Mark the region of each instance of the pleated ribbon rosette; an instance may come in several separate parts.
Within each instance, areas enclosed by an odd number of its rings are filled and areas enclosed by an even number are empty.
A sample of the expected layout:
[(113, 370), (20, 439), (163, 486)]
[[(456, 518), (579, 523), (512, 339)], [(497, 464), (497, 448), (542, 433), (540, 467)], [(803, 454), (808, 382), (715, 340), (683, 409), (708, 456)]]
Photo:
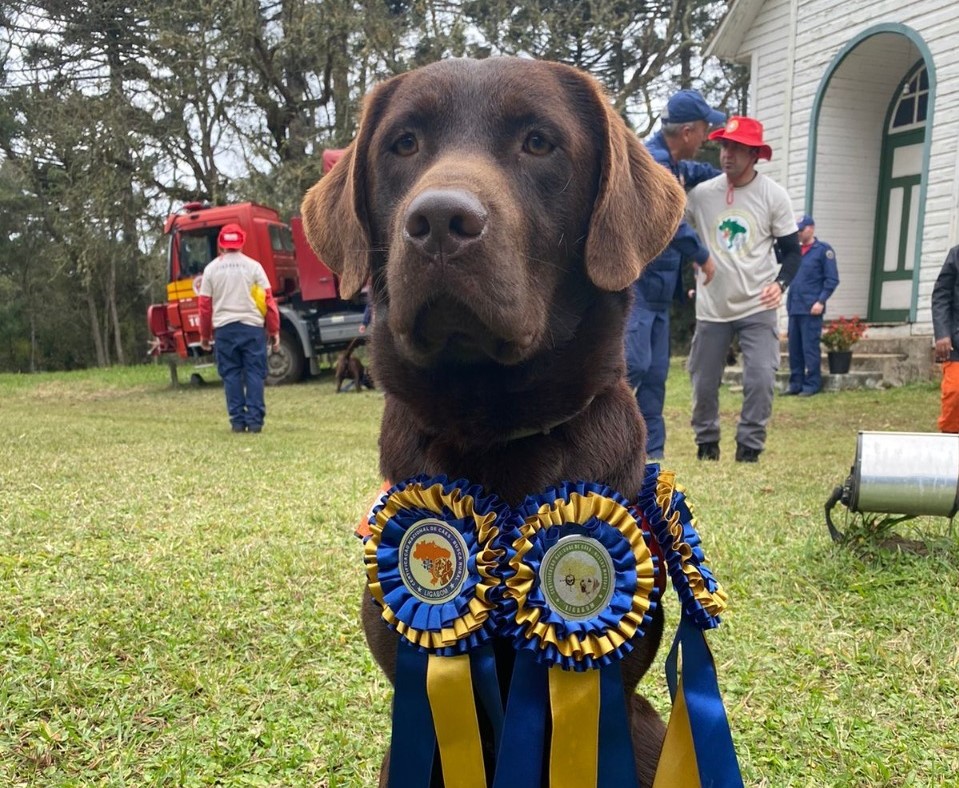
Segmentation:
[(427, 788), (430, 784), (437, 748), (447, 787), (487, 788), (476, 703), (482, 704), (498, 745), (502, 724), (502, 709), (493, 654), (489, 643), (495, 628), (493, 614), (501, 584), (501, 566), (494, 543), (507, 510), (495, 498), (483, 496), (480, 488), (461, 481), (420, 477), (393, 486), (373, 509), (369, 522), (371, 534), (365, 544), (365, 561), (369, 591), (382, 610), (383, 619), (401, 635), (398, 647), (393, 712), (389, 788)]
[(653, 788), (666, 788), (718, 786), (736, 788), (743, 784), (712, 656), (704, 635), (705, 630), (717, 627), (727, 604), (727, 595), (707, 566), (691, 507), (682, 489), (676, 485), (675, 474), (651, 463), (647, 468), (638, 506), (661, 548), (681, 606), (681, 621), (666, 661), (666, 676), (672, 703), (672, 710)]
[(659, 569), (642, 528), (623, 496), (600, 484), (565, 483), (527, 500), (518, 512), (516, 532), (508, 536), (506, 587), (502, 605), (502, 635), (511, 639), (517, 651), (506, 714), (503, 742), (498, 754), (494, 788), (543, 785), (544, 769), (553, 788), (587, 788), (601, 786), (636, 786), (637, 779), (620, 662), (634, 647), (634, 638), (644, 635), (658, 599), (656, 580)]

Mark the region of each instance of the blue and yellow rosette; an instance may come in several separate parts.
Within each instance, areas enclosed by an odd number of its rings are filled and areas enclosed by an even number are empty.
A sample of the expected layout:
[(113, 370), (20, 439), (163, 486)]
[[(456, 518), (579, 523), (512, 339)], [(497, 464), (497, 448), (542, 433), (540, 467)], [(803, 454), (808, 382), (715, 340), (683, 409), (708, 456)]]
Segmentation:
[(369, 590), (388, 625), (399, 633), (393, 715), (389, 784), (390, 788), (428, 788), (437, 748), (446, 786), (461, 788), (486, 788), (477, 700), (499, 741), (503, 715), (490, 640), (496, 627), (493, 614), (502, 590), (503, 567), (496, 541), (508, 510), (493, 497), (484, 496), (480, 487), (441, 478), (418, 477), (393, 486), (369, 515), (370, 535), (365, 543), (364, 556)]
[[(636, 786), (637, 780), (620, 664), (620, 660), (634, 648), (634, 640), (645, 633), (658, 600), (656, 580), (659, 569), (641, 526), (623, 497), (601, 484), (568, 482), (526, 500), (513, 519), (513, 529), (501, 535), (507, 567), (500, 623), (501, 634), (511, 639), (517, 651), (496, 771), (495, 788), (541, 786), (543, 769), (548, 768), (550, 788), (589, 788), (593, 786)], [(547, 768), (545, 762), (547, 729), (551, 731)]]
[(666, 675), (673, 706), (653, 788), (676, 788), (717, 785), (732, 788), (743, 785), (729, 726), (719, 689), (714, 662), (704, 635), (705, 630), (717, 627), (727, 603), (727, 595), (707, 566), (691, 507), (671, 471), (661, 471), (657, 464), (648, 464), (638, 506), (642, 515), (661, 548), (669, 575), (680, 600), (681, 620), (666, 663)]

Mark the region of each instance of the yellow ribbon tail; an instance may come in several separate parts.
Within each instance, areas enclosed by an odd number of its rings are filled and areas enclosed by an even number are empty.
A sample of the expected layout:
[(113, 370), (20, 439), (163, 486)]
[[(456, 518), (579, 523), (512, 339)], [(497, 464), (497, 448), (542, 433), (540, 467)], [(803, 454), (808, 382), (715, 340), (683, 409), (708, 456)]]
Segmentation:
[(694, 788), (701, 785), (690, 723), (682, 685), (682, 679), (680, 679), (671, 713), (663, 746), (653, 784), (653, 788)]
[(487, 788), (479, 727), (472, 686), (469, 654), (442, 657), (431, 654), (428, 658), (427, 675), (427, 691), (439, 748), (444, 784), (450, 788)]
[(552, 666), (549, 670), (549, 689), (552, 720), (552, 732), (550, 750), (550, 788), (595, 788), (597, 781), (599, 754), (600, 670), (589, 670), (582, 672), (564, 670), (558, 666)]

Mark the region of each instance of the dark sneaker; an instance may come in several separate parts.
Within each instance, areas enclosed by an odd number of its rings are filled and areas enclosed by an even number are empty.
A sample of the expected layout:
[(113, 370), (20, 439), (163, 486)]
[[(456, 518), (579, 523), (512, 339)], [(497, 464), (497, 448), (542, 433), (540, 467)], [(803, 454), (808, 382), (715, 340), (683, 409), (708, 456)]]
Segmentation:
[(247, 428), (249, 432), (254, 433), (260, 433), (262, 430), (262, 425), (249, 425)]
[(242, 433), (246, 431), (246, 425), (232, 425), (232, 432), (237, 433)]
[(759, 456), (762, 450), (748, 447), (742, 444), (737, 443), (737, 449), (735, 459), (738, 462), (748, 462), (755, 463), (759, 461)]
[(782, 392), (783, 397), (784, 396), (795, 396), (800, 394), (800, 390), (793, 390), (789, 389)]
[(718, 442), (707, 442), (698, 444), (697, 458), (700, 460), (705, 460), (718, 461), (720, 458), (720, 447)]

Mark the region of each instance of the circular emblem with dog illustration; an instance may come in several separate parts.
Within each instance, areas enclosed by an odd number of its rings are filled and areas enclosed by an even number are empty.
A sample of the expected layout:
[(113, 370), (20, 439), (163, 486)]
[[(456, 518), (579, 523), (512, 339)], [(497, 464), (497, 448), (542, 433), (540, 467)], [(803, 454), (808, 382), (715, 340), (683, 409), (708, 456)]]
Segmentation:
[(596, 616), (608, 606), (612, 598), (615, 582), (613, 559), (601, 542), (586, 536), (572, 535), (561, 539), (546, 552), (540, 565), (539, 576), (542, 590), (547, 602), (553, 610), (567, 620), (582, 621)]
[(439, 519), (425, 517), (408, 528), (401, 539), (399, 547), (399, 573), (404, 585), (415, 598), (431, 604), (442, 604), (456, 598), (466, 579), (468, 551), (465, 539), (454, 527)]

